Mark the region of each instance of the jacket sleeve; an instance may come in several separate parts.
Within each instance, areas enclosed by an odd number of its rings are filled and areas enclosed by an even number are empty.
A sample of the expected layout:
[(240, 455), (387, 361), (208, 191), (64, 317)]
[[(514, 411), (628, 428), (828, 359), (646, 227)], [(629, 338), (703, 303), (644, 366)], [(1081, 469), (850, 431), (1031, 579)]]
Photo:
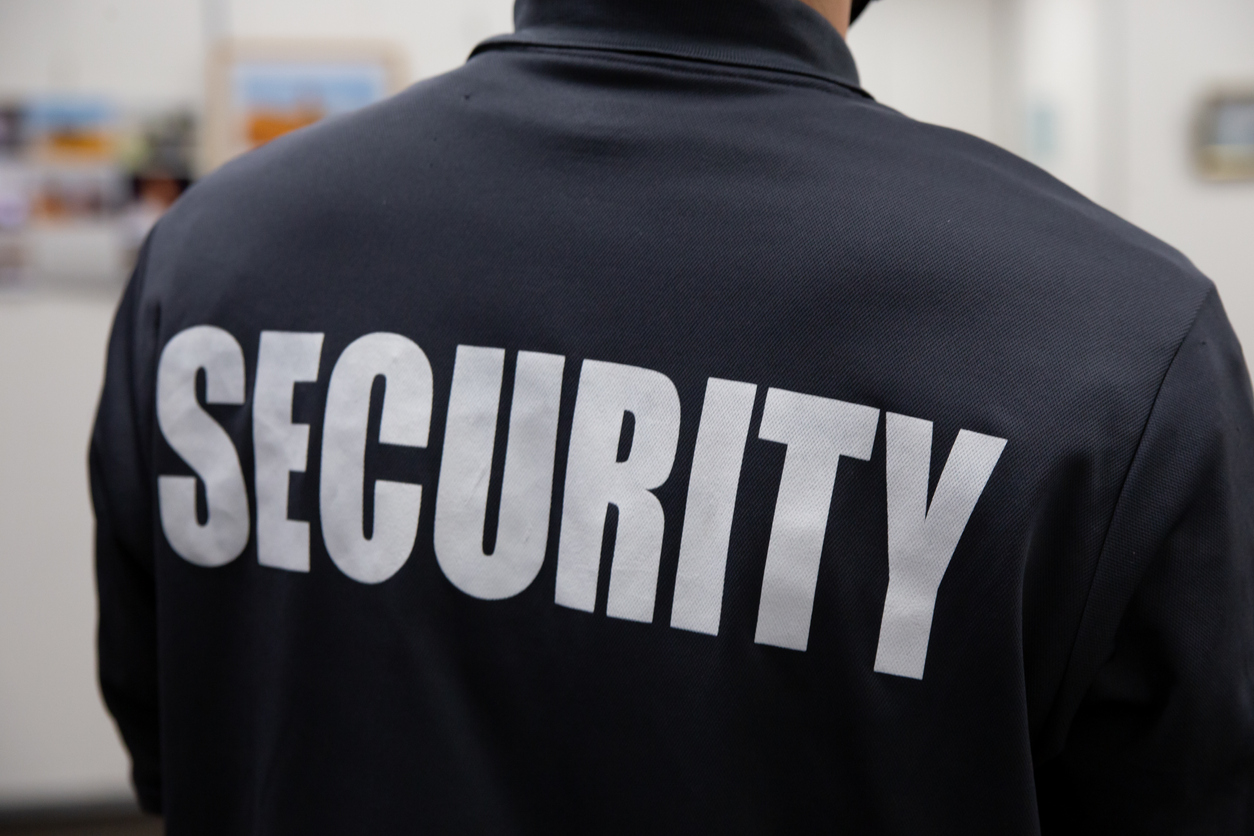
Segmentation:
[(1167, 371), (1130, 470), (1103, 548), (1072, 659), (1074, 706), (1063, 752), (1037, 767), (1041, 820), (1046, 833), (1254, 833), (1254, 405), (1242, 351), (1213, 289)]
[(161, 811), (161, 785), (153, 513), (150, 460), (152, 448), (155, 312), (140, 309), (147, 255), (146, 247), (117, 312), (108, 348), (105, 379), (90, 446), (89, 463), (92, 498), (96, 520), (96, 549), (95, 564), (99, 610), (97, 644), (100, 684), (105, 703), (114, 718), (132, 758), (132, 776), (141, 807), (150, 812)]

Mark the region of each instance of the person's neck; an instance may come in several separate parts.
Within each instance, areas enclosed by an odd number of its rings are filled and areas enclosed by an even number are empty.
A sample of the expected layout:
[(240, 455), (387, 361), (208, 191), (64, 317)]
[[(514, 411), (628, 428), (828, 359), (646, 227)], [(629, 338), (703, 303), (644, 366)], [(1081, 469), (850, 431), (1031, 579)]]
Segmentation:
[(850, 26), (851, 10), (852, 5), (851, 0), (800, 0), (814, 9), (830, 23), (842, 37), (846, 37)]

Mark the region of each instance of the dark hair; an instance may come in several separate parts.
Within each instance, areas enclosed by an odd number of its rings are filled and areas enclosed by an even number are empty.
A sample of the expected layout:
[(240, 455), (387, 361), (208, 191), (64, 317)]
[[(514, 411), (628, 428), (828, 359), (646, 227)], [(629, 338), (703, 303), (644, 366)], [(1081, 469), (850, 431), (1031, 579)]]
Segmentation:
[(852, 7), (852, 12), (851, 21), (856, 20), (869, 4), (872, 0), (854, 0)]

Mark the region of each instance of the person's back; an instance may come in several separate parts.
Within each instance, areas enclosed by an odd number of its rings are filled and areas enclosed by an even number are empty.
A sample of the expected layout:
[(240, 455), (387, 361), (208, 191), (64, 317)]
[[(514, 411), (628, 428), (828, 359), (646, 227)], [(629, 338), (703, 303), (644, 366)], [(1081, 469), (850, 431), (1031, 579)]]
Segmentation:
[(482, 44), (466, 66), (358, 114), (301, 131), (234, 162), (193, 189), (156, 228), (120, 311), (91, 459), (98, 515), (102, 688), (133, 752), (140, 796), (176, 833), (717, 832), (1246, 832), (1254, 748), (1250, 394), (1244, 364), (1212, 286), (1179, 255), (1017, 159), (971, 137), (910, 121), (861, 93), (845, 43), (816, 13), (793, 0), (733, 0), (712, 12), (696, 1), (522, 0), (518, 33)]

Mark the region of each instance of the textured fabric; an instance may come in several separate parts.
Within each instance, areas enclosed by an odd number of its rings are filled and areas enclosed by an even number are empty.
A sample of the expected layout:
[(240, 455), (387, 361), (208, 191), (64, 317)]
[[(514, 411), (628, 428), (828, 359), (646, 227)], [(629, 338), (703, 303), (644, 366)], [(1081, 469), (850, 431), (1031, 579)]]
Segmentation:
[(908, 120), (862, 93), (845, 43), (818, 15), (794, 0), (729, 0), (715, 16), (695, 0), (522, 0), (515, 34), (484, 43), (465, 66), (368, 109), (282, 137), (201, 181), (157, 224), (119, 309), (92, 447), (103, 694), (131, 751), (141, 801), (179, 834), (500, 833), (1249, 833), (1254, 748), (1254, 412), (1245, 364), (1213, 286), (1180, 255), (1020, 160), (969, 136)]

